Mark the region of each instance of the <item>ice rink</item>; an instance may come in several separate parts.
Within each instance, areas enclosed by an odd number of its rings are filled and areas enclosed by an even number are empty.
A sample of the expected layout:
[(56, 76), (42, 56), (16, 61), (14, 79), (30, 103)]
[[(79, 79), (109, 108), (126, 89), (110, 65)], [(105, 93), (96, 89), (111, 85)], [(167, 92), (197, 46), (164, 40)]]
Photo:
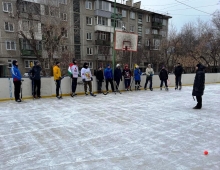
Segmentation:
[[(192, 90), (192, 86), (184, 86), (182, 91), (176, 91), (172, 87), (168, 92), (163, 90), (156, 89), (152, 92), (143, 90), (139, 91), (125, 92), (118, 94), (111, 93), (105, 96), (101, 93), (95, 97), (89, 96), (65, 97), (61, 100), (54, 98), (48, 98), (37, 100), (27, 100), (23, 103), (17, 103), (13, 101), (0, 102), (0, 170), (28, 170), (32, 169), (43, 170), (220, 170), (220, 84), (210, 84), (206, 86), (203, 98), (203, 107), (200, 111), (192, 109), (196, 104), (191, 95)], [(203, 154), (204, 150), (209, 150), (208, 156)]]

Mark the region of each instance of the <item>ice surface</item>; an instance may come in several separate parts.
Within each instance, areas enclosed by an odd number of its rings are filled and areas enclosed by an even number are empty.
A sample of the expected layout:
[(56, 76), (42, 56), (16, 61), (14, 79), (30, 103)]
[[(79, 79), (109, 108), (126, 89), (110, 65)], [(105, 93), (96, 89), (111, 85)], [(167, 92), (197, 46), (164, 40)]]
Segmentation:
[[(219, 109), (220, 99), (220, 84), (215, 84), (211, 85), (206, 85), (205, 93), (203, 97), (203, 107), (200, 111), (191, 109), (196, 103), (191, 97), (192, 86), (183, 87), (182, 91), (176, 91), (172, 88), (168, 92), (157, 89), (153, 91), (143, 91), (122, 92), (122, 94), (117, 94), (111, 93), (105, 96), (101, 94), (96, 97), (86, 96), (78, 96), (74, 98), (66, 97), (62, 100), (54, 98), (35, 100), (26, 100), (26, 102), (18, 104), (13, 101), (3, 102), (0, 103), (0, 169), (5, 170), (11, 169), (18, 170), (36, 169), (41, 170), (138, 170), (200, 170), (204, 169), (211, 170), (220, 170), (220, 113)], [(209, 153), (206, 157), (203, 153), (207, 149)]]

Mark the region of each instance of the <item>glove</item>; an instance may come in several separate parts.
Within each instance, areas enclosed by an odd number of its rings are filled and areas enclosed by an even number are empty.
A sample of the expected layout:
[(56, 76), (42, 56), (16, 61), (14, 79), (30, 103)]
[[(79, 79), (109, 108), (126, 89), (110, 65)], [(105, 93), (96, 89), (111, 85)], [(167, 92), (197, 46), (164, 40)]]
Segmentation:
[(85, 82), (85, 79), (82, 79), (83, 82)]
[(93, 81), (93, 77), (91, 77), (91, 81)]
[(24, 79), (21, 79), (21, 81), (24, 81)]

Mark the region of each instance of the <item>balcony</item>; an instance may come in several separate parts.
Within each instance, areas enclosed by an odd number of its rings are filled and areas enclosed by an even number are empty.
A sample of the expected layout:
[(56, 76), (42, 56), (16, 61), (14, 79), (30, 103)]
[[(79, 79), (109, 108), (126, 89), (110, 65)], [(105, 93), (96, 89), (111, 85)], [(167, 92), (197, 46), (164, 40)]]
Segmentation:
[(158, 34), (153, 34), (153, 37), (156, 39), (162, 39), (162, 35)]
[[(36, 55), (33, 50), (26, 50), (22, 49), (21, 51), (21, 55), (24, 56), (36, 56)], [(42, 52), (40, 49), (38, 52), (38, 55), (41, 55), (42, 53)]]
[(162, 23), (154, 22), (152, 22), (152, 28), (161, 29), (162, 29), (163, 26)]
[(98, 39), (100, 40), (95, 40), (95, 45), (109, 46), (111, 45), (111, 42), (108, 40), (102, 40)]
[(122, 14), (118, 13), (114, 14), (113, 12), (111, 15), (112, 20), (113, 18), (114, 20), (114, 15), (117, 20), (121, 20), (122, 18)]

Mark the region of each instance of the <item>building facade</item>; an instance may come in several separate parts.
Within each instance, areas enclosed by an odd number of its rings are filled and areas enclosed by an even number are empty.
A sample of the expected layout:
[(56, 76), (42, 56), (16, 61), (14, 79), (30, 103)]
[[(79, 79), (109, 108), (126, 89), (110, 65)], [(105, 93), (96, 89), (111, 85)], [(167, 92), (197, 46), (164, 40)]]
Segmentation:
[[(37, 59), (36, 55), (41, 56), (45, 68), (50, 69), (51, 62), (47, 61), (48, 55), (52, 55), (52, 58), (65, 61), (66, 63), (71, 62), (71, 58), (76, 58), (79, 62), (80, 67), (85, 61), (89, 62), (90, 69), (95, 69), (99, 66), (104, 66), (112, 62), (113, 49), (114, 43), (114, 29), (120, 31), (124, 31), (138, 34), (138, 51), (132, 53), (132, 65), (136, 63), (143, 66), (150, 60), (154, 53), (160, 50), (160, 44), (161, 40), (167, 37), (169, 16), (147, 11), (140, 8), (141, 2), (134, 3), (130, 0), (124, 4), (116, 3), (116, 8), (114, 8), (114, 1), (100, 0), (57, 0), (53, 1), (41, 0), (20, 0), (14, 1), (4, 0), (0, 0), (1, 17), (0, 18), (0, 40), (1, 44), (0, 51), (0, 63), (1, 77), (10, 75), (9, 71), (12, 59), (17, 59), (20, 64), (21, 73), (27, 72)], [(51, 34), (57, 32), (61, 31), (62, 39), (58, 36), (59, 42), (54, 48), (50, 48), (54, 43), (48, 40), (48, 32)], [(126, 53), (121, 51), (116, 51), (116, 62), (123, 64), (128, 60), (123, 60)], [(47, 28), (52, 25), (56, 25), (56, 28), (52, 26), (50, 32)], [(141, 58), (138, 62), (136, 58)], [(62, 59), (63, 53), (65, 57)]]

